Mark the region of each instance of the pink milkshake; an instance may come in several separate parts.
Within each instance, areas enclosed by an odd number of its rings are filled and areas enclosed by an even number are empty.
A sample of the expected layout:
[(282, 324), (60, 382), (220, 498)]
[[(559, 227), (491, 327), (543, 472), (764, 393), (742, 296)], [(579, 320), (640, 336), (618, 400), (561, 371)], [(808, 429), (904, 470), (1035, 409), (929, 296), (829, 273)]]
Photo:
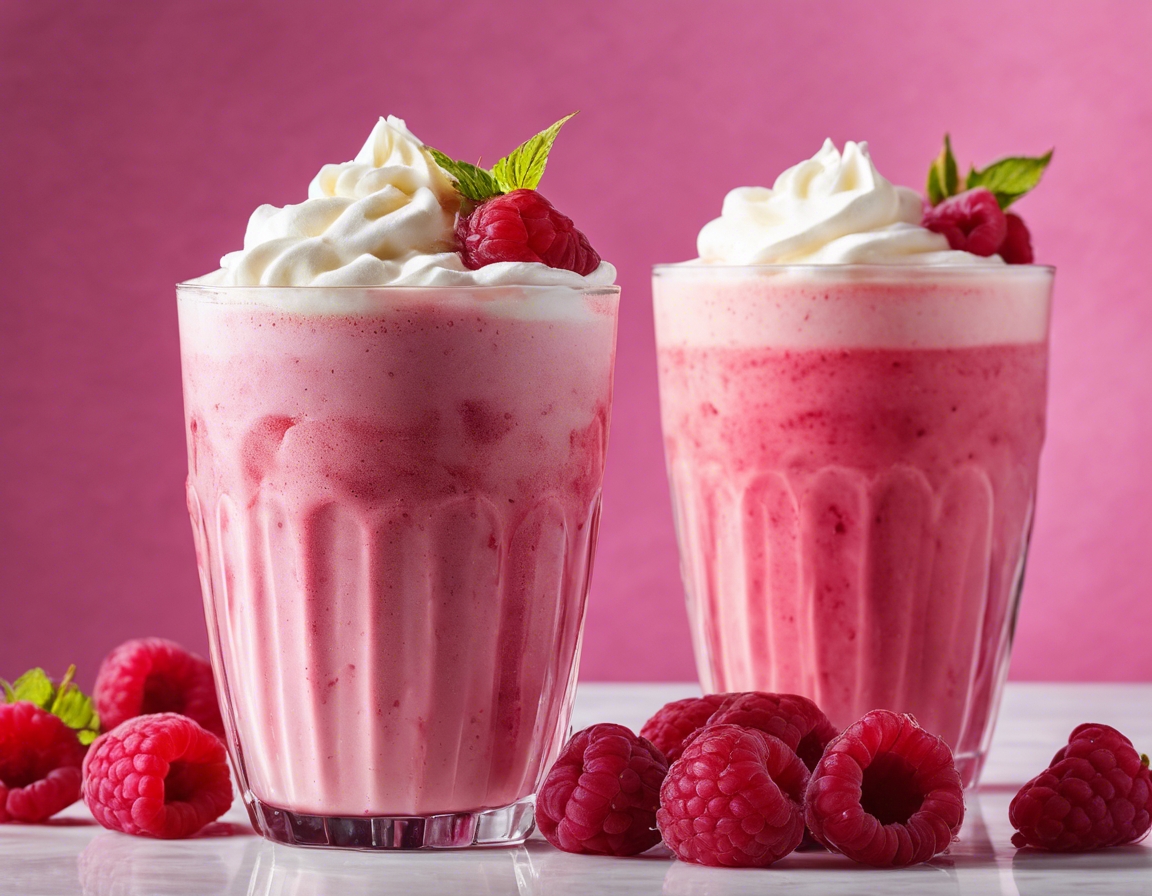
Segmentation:
[[(952, 747), (965, 784), (975, 782), (987, 749), (1008, 659), (1035, 500), (1038, 461), (1044, 435), (1051, 268), (980, 263), (909, 222), (845, 221), (861, 193), (871, 205), (898, 209), (903, 198), (858, 154), (854, 176), (844, 176), (852, 143), (843, 157), (822, 160), (844, 189), (829, 189), (831, 210), (791, 226), (792, 253), (821, 256), (820, 264), (693, 264), (657, 267), (654, 288), (663, 432), (692, 634), (702, 686), (708, 692), (758, 690), (808, 695), (842, 728), (878, 707), (909, 713)], [(765, 209), (730, 208), (700, 236), (702, 249), (731, 247), (737, 237), (768, 252), (780, 245), (748, 223)], [(795, 206), (819, 197), (811, 169)]]
[(363, 308), (352, 315), (287, 311), (292, 289), (266, 299), (243, 290), (185, 288), (179, 302), (190, 462), (189, 497), (205, 599), (243, 783), (271, 825), (277, 809), (308, 816), (422, 816), (478, 812), (510, 806), (530, 797), (565, 736), (598, 516), (610, 402), (617, 297), (615, 291), (352, 289)]
[[(598, 520), (609, 418), (619, 290), (574, 273), (521, 262), (468, 271), (450, 246), (452, 199), (420, 144), (394, 118), (380, 124), (356, 162), (324, 168), (316, 181), (335, 185), (336, 196), (254, 215), (244, 252), (225, 258), (223, 272), (177, 288), (189, 459), (188, 497), (214, 663), (234, 762), (253, 823), (266, 837), (297, 845), (379, 848), (516, 844), (531, 832), (533, 794), (567, 733)], [(344, 244), (330, 236), (299, 238), (318, 219), (328, 233), (349, 218), (358, 250), (375, 227), (378, 250), (326, 271)], [(389, 257), (396, 244), (421, 229), (438, 237), (426, 249)], [(365, 287), (341, 280), (390, 280)]]

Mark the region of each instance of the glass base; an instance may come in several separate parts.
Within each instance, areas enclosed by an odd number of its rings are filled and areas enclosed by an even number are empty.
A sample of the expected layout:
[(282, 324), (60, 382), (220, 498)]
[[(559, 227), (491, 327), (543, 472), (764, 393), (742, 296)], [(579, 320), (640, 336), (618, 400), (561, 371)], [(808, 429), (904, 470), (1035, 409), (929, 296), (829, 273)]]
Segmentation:
[(986, 759), (986, 752), (955, 754), (954, 759), (956, 768), (961, 778), (962, 784), (965, 790), (976, 788)]
[(528, 797), (507, 806), (479, 811), (425, 816), (362, 816), (352, 817), (309, 815), (271, 806), (250, 795), (246, 799), (249, 816), (257, 831), (271, 841), (292, 846), (365, 850), (404, 850), (474, 848), (514, 846), (524, 843), (534, 828), (534, 797)]

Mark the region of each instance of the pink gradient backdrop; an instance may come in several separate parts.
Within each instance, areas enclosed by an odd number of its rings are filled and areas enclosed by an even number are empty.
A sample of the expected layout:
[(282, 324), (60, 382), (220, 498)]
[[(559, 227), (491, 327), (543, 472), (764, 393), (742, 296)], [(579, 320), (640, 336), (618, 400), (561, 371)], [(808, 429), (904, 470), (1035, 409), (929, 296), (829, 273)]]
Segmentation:
[(883, 173), (916, 187), (948, 129), (963, 163), (1058, 148), (1043, 188), (1021, 204), (1042, 260), (1058, 264), (1049, 429), (1034, 546), (1011, 674), (1026, 679), (1152, 679), (1152, 413), (1151, 92), (1147, 86), (1152, 4), (845, 2), (406, 3), (57, 2), (0, 0), (0, 573), (0, 675), (78, 661), (88, 682), (105, 650), (127, 637), (156, 633), (206, 647), (183, 485), (185, 470), (173, 282), (212, 269), (221, 253), (239, 247), (247, 217), (259, 202), (297, 202), (321, 163), (350, 159), (380, 113), (404, 116), (420, 137), (461, 157), (490, 159), (573, 108), (584, 110), (558, 142), (545, 191), (620, 269), (624, 303), (602, 533), (582, 669), (588, 679), (693, 679), (661, 451), (649, 290), (649, 265), (693, 256), (695, 234), (736, 184), (770, 184), (778, 170), (813, 153), (823, 139), (868, 139)]

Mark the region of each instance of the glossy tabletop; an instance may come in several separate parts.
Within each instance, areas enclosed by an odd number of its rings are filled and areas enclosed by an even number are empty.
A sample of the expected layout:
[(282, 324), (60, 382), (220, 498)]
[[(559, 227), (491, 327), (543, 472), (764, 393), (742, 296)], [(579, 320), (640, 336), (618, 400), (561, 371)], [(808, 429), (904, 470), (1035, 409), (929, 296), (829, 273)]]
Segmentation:
[[(161, 842), (104, 831), (80, 804), (45, 826), (0, 825), (0, 896), (51, 896), (82, 893), (88, 896), (232, 896), (364, 896), (382, 894), (572, 894), (683, 894), (689, 896), (779, 893), (896, 894), (1008, 894), (1026, 896), (1073, 894), (1152, 894), (1152, 845), (1141, 844), (1081, 855), (1051, 855), (1012, 848), (1006, 808), (1020, 784), (1043, 768), (1077, 723), (1096, 720), (1117, 726), (1144, 751), (1152, 750), (1152, 685), (1069, 685), (1009, 684), (981, 790), (968, 796), (968, 813), (958, 843), (930, 864), (896, 872), (859, 868), (843, 857), (821, 852), (795, 853), (766, 870), (712, 869), (675, 862), (662, 846), (632, 860), (574, 856), (557, 851), (536, 836), (525, 847), (479, 851), (391, 854), (304, 850), (272, 845), (253, 834), (240, 805), (197, 839)], [(585, 684), (579, 690), (573, 722), (576, 727), (613, 720), (637, 728), (661, 703), (694, 693), (691, 685)]]

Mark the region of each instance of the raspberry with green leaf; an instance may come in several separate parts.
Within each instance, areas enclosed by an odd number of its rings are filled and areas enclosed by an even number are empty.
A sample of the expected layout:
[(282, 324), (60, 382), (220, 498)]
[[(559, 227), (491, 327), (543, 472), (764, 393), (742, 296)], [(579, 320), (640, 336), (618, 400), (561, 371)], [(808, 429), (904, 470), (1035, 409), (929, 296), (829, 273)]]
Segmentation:
[(73, 682), (76, 667), (71, 665), (58, 685), (42, 669), (34, 668), (10, 683), (0, 680), (3, 699), (0, 703), (0, 822), (37, 822), (45, 820), (76, 801), (80, 796), (81, 766), (87, 747), (99, 732), (100, 723), (92, 702)]
[(86, 746), (92, 743), (100, 731), (101, 721), (92, 698), (82, 692), (73, 682), (76, 670), (75, 665), (70, 665), (59, 684), (55, 683), (42, 668), (34, 668), (26, 672), (11, 683), (0, 679), (0, 685), (5, 703), (28, 702), (58, 718), (74, 732), (80, 744)]
[(1031, 264), (1034, 258), (1029, 231), (1018, 214), (1005, 212), (1011, 205), (1038, 185), (1052, 158), (1053, 150), (1039, 157), (1018, 156), (1003, 158), (981, 170), (972, 166), (962, 180), (949, 137), (946, 133), (942, 151), (929, 169), (926, 190), (928, 202), (922, 222), (923, 226), (947, 236), (950, 247), (985, 256), (999, 254), (1008, 264)]
[(545, 169), (550, 151), (562, 126), (574, 116), (574, 112), (535, 136), (498, 161), (491, 170), (454, 159), (435, 149), (429, 149), (437, 164), (454, 179), (457, 190), (466, 202), (456, 224), (458, 251), (466, 267), (474, 270), (498, 262), (520, 262), (539, 263), (587, 276), (599, 266), (601, 259), (584, 234), (536, 190)]
[(11, 822), (33, 823), (43, 821), (75, 802), (81, 794), (81, 768), (85, 753), (76, 733), (57, 716), (29, 701), (0, 704), (0, 823)]

